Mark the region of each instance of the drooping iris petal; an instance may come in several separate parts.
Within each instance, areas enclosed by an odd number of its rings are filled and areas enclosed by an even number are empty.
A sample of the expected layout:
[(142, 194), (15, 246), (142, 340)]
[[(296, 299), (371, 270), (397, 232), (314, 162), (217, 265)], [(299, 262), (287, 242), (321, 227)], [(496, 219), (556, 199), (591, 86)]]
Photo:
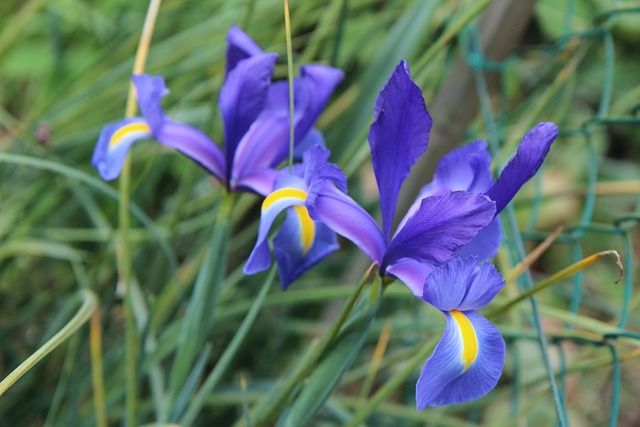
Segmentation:
[(505, 360), (506, 346), (498, 329), (481, 315), (474, 311), (463, 312), (462, 311), (444, 312), (447, 322), (447, 326), (443, 335), (430, 358), (426, 361), (416, 386), (417, 409), (421, 410), (428, 406), (438, 406), (463, 403), (481, 397), (495, 387), (501, 375)]
[(425, 280), (422, 296), (424, 300), (442, 311), (458, 310), (463, 311), (480, 309), (490, 302), (499, 292), (506, 283), (491, 263), (486, 262), (479, 266), (477, 257), (460, 258), (454, 257), (440, 266), (434, 268), (432, 272)]
[(274, 66), (277, 55), (266, 53), (253, 56), (239, 62), (229, 74), (220, 92), (219, 105), (224, 124), (225, 146), (225, 151), (227, 170), (226, 180), (229, 181), (236, 149), (240, 141), (245, 134), (264, 109)]
[(238, 62), (249, 57), (263, 53), (258, 45), (245, 33), (238, 27), (234, 25), (229, 30), (226, 38), (227, 42), (226, 57), (225, 76), (228, 76), (229, 72), (235, 68)]
[(91, 165), (97, 169), (104, 180), (112, 180), (119, 176), (124, 161), (129, 150), (133, 143), (141, 139), (152, 137), (151, 130), (144, 119), (138, 117), (126, 119), (117, 123), (110, 124), (104, 127), (101, 132), (94, 150), (92, 157)]
[[(260, 221), (258, 235), (256, 243), (245, 265), (243, 270), (245, 274), (254, 274), (258, 272), (266, 270), (271, 264), (271, 257), (267, 238), (272, 225), (278, 215), (285, 209), (295, 206), (305, 207), (306, 192), (300, 188), (286, 187), (275, 191), (265, 198), (262, 204)], [(303, 225), (308, 225), (308, 223), (303, 223)]]
[(163, 145), (175, 149), (193, 160), (215, 177), (221, 182), (224, 182), (225, 176), (225, 166), (223, 153), (214, 141), (201, 131), (185, 124), (165, 119), (162, 126), (154, 133), (154, 137)]
[(492, 258), (498, 253), (502, 240), (502, 232), (499, 217), (496, 216), (485, 228), (481, 230), (471, 242), (465, 245), (456, 252), (455, 256), (463, 258), (470, 256), (477, 256), (481, 260), (486, 260)]
[(499, 213), (511, 200), (522, 186), (538, 171), (550, 149), (551, 145), (558, 135), (558, 130), (556, 124), (549, 122), (544, 122), (539, 124), (525, 134), (522, 141), (519, 146), (515, 156), (509, 161), (496, 182), (485, 194), (496, 202), (496, 212)]
[(394, 262), (393, 264), (388, 266), (386, 270), (386, 274), (395, 277), (407, 285), (416, 296), (422, 297), (425, 280), (431, 273), (435, 267), (427, 263), (417, 261), (410, 258), (404, 258)]
[(380, 262), (385, 250), (385, 244), (384, 239), (374, 219), (351, 198), (339, 190), (332, 184), (326, 183), (312, 206), (308, 206), (311, 217), (315, 220), (324, 223), (337, 233), (353, 242), (368, 256), (375, 262)]
[(273, 242), (274, 252), (277, 262), (281, 286), (285, 289), (304, 272), (338, 249), (339, 247), (335, 233), (324, 224), (315, 222), (310, 218), (306, 209), (301, 206), (295, 206), (287, 211), (287, 216)]
[(432, 121), (425, 104), (420, 88), (412, 81), (406, 62), (402, 61), (395, 69), (377, 99), (375, 107), (375, 116), (368, 135), (372, 156), (372, 163), (379, 189), (384, 238), (389, 241), (398, 196), (401, 185), (418, 157), (426, 151)]
[(455, 251), (472, 240), (480, 230), (489, 224), (495, 215), (495, 206), (493, 202), (483, 195), (461, 192), (450, 192), (440, 196), (428, 197), (422, 200), (420, 208), (406, 223), (402, 229), (397, 233), (388, 246), (380, 267), (383, 275), (387, 266), (402, 258), (411, 258), (424, 262), (434, 261), (443, 262), (450, 258)]
[(147, 122), (154, 133), (160, 129), (165, 119), (161, 104), (161, 99), (169, 92), (165, 85), (163, 76), (153, 76), (146, 74), (138, 74), (131, 77), (133, 83), (136, 89), (136, 95), (141, 112)]

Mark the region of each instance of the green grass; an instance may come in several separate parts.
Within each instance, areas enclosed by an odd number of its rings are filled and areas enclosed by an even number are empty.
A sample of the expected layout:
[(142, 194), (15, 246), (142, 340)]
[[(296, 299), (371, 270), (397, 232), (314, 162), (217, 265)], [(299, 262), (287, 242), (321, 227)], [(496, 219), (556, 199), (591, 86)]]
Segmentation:
[[(640, 420), (636, 407), (640, 297), (632, 291), (637, 267), (640, 168), (638, 56), (637, 1), (539, 0), (520, 40), (505, 60), (496, 64), (483, 56), (477, 41), (487, 25), (478, 20), (490, 2), (461, 1), (291, 0), (293, 68), (312, 62), (337, 65), (346, 75), (319, 122), (334, 160), (349, 174), (349, 193), (372, 212), (378, 204), (365, 140), (376, 96), (399, 59), (406, 59), (439, 129), (457, 129), (443, 143), (445, 150), (477, 138), (489, 139), (499, 168), (510, 157), (525, 129), (540, 121), (553, 120), (562, 131), (540, 175), (524, 188), (504, 216), (505, 244), (495, 263), (504, 275), (559, 225), (566, 226), (558, 238), (518, 281), (507, 287), (487, 311), (503, 306), (527, 289), (595, 252), (618, 251), (626, 273), (621, 283), (614, 258), (606, 258), (535, 293), (535, 311), (529, 298), (493, 319), (508, 340), (507, 364), (499, 386), (484, 398), (464, 405), (415, 411), (414, 386), (421, 367), (443, 328), (441, 317), (396, 282), (379, 295), (368, 281), (351, 319), (333, 331), (338, 342), (362, 342), (362, 348), (328, 347), (314, 378), (315, 354), (341, 307), (347, 304), (367, 266), (350, 242), (283, 293), (266, 274), (247, 277), (240, 272), (255, 240), (260, 199), (247, 193), (233, 199), (233, 211), (220, 188), (193, 162), (150, 141), (137, 144), (131, 157), (130, 216), (131, 312), (117, 291), (118, 183), (104, 183), (88, 163), (101, 126), (124, 117), (128, 83), (148, 4), (143, 2), (59, 0), (1, 1), (0, 6), (0, 380), (66, 327), (80, 308), (78, 295), (96, 295), (102, 334), (88, 322), (34, 366), (0, 397), (0, 425), (92, 426), (101, 423), (120, 426), (127, 420), (126, 331), (128, 320), (136, 359), (129, 359), (137, 408), (127, 423), (157, 425), (181, 420), (194, 425), (260, 424), (260, 414), (308, 420), (313, 426), (555, 425), (557, 418), (550, 378), (560, 387), (555, 397), (570, 426), (636, 425)], [(222, 125), (216, 102), (224, 74), (225, 33), (232, 24), (240, 25), (265, 50), (279, 53), (276, 78), (288, 77), (283, 2), (273, 0), (200, 2), (164, 0), (153, 33), (146, 71), (163, 75), (172, 93), (163, 100), (166, 113), (222, 141)], [(479, 100), (479, 110), (467, 117), (471, 93), (442, 92), (451, 83), (464, 82), (455, 64), (462, 59), (475, 66), (467, 76)], [(413, 169), (408, 192), (415, 194), (432, 172), (426, 164)], [(391, 325), (390, 339), (380, 360), (371, 360), (385, 324)], [(91, 354), (91, 338), (101, 338), (101, 361)], [(544, 337), (551, 378), (540, 352), (539, 336)], [(323, 405), (308, 398), (326, 392), (328, 399)], [(96, 388), (91, 373), (103, 378), (103, 388)], [(427, 154), (435, 158), (443, 152), (434, 145)], [(617, 337), (621, 330), (637, 334)], [(497, 26), (506, 31), (511, 20)]]

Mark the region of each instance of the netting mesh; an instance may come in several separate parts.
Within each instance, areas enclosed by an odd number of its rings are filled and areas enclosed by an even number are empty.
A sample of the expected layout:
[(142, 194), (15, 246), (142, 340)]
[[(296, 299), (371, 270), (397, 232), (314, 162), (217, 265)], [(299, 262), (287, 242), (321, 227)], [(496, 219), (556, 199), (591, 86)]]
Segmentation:
[[(578, 263), (595, 248), (599, 250), (616, 249), (620, 254), (625, 273), (615, 298), (615, 306), (608, 306), (605, 315), (611, 328), (598, 334), (581, 332), (571, 316), (566, 316), (563, 326), (549, 328), (541, 319), (541, 311), (536, 295), (530, 299), (530, 311), (524, 323), (532, 326), (536, 333), (531, 335), (507, 334), (511, 352), (512, 370), (516, 384), (512, 392), (512, 411), (515, 416), (527, 403), (523, 394), (527, 366), (523, 362), (521, 341), (536, 341), (549, 372), (545, 380), (552, 392), (560, 425), (568, 424), (568, 375), (581, 367), (567, 363), (567, 349), (604, 348), (607, 352), (598, 366), (612, 366), (607, 372), (609, 382), (609, 404), (602, 403), (599, 411), (608, 413), (608, 425), (617, 425), (621, 406), (622, 382), (621, 373), (622, 339), (640, 341), (640, 334), (628, 332), (630, 312), (637, 306), (637, 300), (632, 299), (634, 276), (634, 234), (639, 219), (640, 205), (637, 186), (620, 186), (609, 192), (607, 186), (597, 184), (601, 178), (599, 167), (600, 154), (595, 140), (615, 126), (618, 133), (640, 125), (639, 103), (630, 103), (625, 110), (612, 110), (616, 78), (616, 23), (623, 16), (637, 16), (640, 9), (624, 2), (612, 1), (606, 11), (600, 13), (584, 28), (575, 28), (575, 1), (567, 1), (563, 20), (562, 35), (548, 44), (517, 52), (504, 61), (494, 61), (484, 56), (477, 28), (470, 25), (463, 34), (466, 61), (473, 70), (483, 116), (484, 125), (494, 154), (499, 154), (502, 147), (496, 141), (505, 141), (505, 126), (511, 119), (509, 92), (505, 88), (509, 73), (530, 55), (535, 53), (547, 56), (551, 65), (544, 70), (551, 83), (534, 104), (533, 109), (549, 108), (550, 103), (571, 95), (576, 89), (575, 74), (589, 55), (596, 55), (598, 63), (595, 70), (600, 77), (599, 86), (592, 92), (600, 94), (592, 116), (577, 121), (567, 120), (574, 125), (561, 127), (560, 139), (578, 150), (577, 157), (582, 159), (583, 182), (579, 197), (582, 202), (553, 244), (551, 251), (562, 251), (570, 264)], [(512, 264), (525, 258), (528, 243), (539, 242), (550, 235), (537, 227), (544, 215), (544, 205), (550, 198), (576, 197), (575, 192), (558, 192), (544, 184), (541, 173), (536, 179), (525, 233), (520, 233), (515, 209), (509, 206), (502, 221), (508, 237), (508, 254)], [(585, 302), (585, 298), (594, 298), (594, 292), (587, 282), (587, 273), (579, 271), (571, 279), (570, 291), (565, 293), (566, 309), (577, 317), (582, 312), (593, 313), (594, 305)], [(608, 211), (605, 220), (597, 216), (597, 208), (607, 209), (612, 194), (629, 194), (624, 212)], [(531, 289), (534, 285), (532, 274), (526, 273), (517, 281), (521, 289)], [(488, 72), (498, 75), (499, 89), (491, 91), (485, 77)], [(605, 280), (595, 286), (609, 286)], [(556, 57), (561, 57), (565, 60), (553, 63)], [(615, 271), (614, 262), (610, 271)]]

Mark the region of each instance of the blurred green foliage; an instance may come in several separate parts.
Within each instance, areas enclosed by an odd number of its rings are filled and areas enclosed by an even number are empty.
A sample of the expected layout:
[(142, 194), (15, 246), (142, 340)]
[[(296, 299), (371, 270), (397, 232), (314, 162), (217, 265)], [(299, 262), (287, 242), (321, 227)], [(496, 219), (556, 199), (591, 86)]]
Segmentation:
[[(505, 217), (506, 245), (497, 262), (504, 273), (522, 258), (519, 241), (530, 250), (560, 224), (566, 229), (532, 269), (528, 280), (535, 282), (595, 252), (614, 248), (622, 255), (626, 277), (619, 285), (616, 264), (608, 259), (538, 295), (542, 332), (532, 327), (530, 305), (523, 304), (496, 320), (509, 342), (507, 367), (498, 388), (484, 398), (466, 405), (416, 412), (413, 391), (419, 368), (370, 411), (367, 401), (387, 385), (424, 344), (441, 333), (443, 321), (398, 284), (390, 286), (352, 367), (312, 423), (317, 426), (346, 425), (356, 412), (365, 414), (367, 425), (554, 425), (556, 419), (542, 358), (534, 340), (537, 331), (545, 335), (571, 426), (604, 425), (614, 419), (619, 397), (619, 426), (639, 424), (638, 338), (604, 338), (605, 333), (640, 330), (639, 297), (631, 293), (637, 267), (640, 172), (639, 80), (640, 2), (597, 0), (538, 0), (521, 39), (503, 62), (484, 57), (478, 34), (487, 29), (474, 18), (436, 50), (430, 49), (478, 3), (473, 1), (343, 0), (292, 0), (294, 65), (315, 62), (336, 65), (347, 74), (320, 122), (335, 161), (349, 173), (350, 194), (373, 209), (377, 197), (368, 165), (367, 130), (373, 116), (373, 103), (390, 70), (402, 58), (407, 60), (430, 106), (443, 97), (463, 107), (472, 100), (441, 92), (461, 60), (471, 65), (481, 109), (471, 120), (431, 110), (435, 122), (461, 127), (462, 138), (448, 141), (448, 149), (475, 138), (488, 138), (501, 166), (528, 125), (545, 120), (556, 121), (562, 130), (541, 175), (521, 192), (513, 206), (519, 229)], [(0, 376), (4, 377), (64, 325), (78, 308), (77, 289), (92, 289), (100, 300), (107, 413), (110, 425), (119, 425), (124, 415), (124, 313), (117, 287), (116, 259), (117, 195), (113, 183), (103, 184), (89, 165), (93, 145), (103, 124), (122, 119), (133, 60), (147, 6), (144, 1), (6, 0), (0, 3)], [(139, 143), (133, 151), (133, 270), (139, 289), (141, 337), (139, 422), (152, 423), (164, 409), (154, 393), (169, 381), (162, 373), (171, 367), (192, 286), (204, 258), (221, 193), (205, 172), (184, 157), (153, 143)], [(147, 71), (164, 75), (171, 93), (163, 102), (168, 115), (203, 129), (219, 142), (223, 136), (216, 100), (223, 80), (225, 35), (231, 24), (239, 24), (265, 50), (280, 53), (276, 78), (287, 78), (282, 2), (276, 0), (228, 1), (164, 0), (154, 33)], [(243, 416), (243, 401), (249, 406), (262, 398), (276, 381), (286, 377), (310, 340), (321, 335), (335, 314), (335, 301), (346, 300), (366, 267), (353, 246), (344, 241), (342, 250), (308, 273), (284, 294), (274, 285), (248, 334), (215, 388), (206, 398), (197, 425), (230, 425)], [(96, 425), (87, 327), (83, 329), (28, 373), (0, 399), (0, 425)], [(255, 239), (258, 198), (244, 194), (234, 207), (227, 276), (221, 284), (214, 318), (205, 326), (202, 372), (211, 372), (226, 349), (267, 276), (243, 277), (240, 269)], [(392, 334), (369, 396), (358, 396), (384, 323), (392, 324)], [(611, 348), (624, 361), (621, 373), (612, 372)], [(501, 301), (519, 292), (516, 286), (508, 287)], [(247, 375), (247, 391), (241, 388), (240, 373)], [(429, 171), (413, 170), (426, 183)]]

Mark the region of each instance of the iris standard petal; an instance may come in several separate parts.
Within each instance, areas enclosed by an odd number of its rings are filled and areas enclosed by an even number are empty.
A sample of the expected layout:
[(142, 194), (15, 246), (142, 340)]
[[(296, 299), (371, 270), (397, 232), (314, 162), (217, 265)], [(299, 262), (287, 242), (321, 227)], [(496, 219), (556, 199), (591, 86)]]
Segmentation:
[(401, 185), (418, 157), (426, 151), (432, 121), (425, 104), (420, 88), (412, 81), (406, 62), (401, 61), (394, 71), (378, 96), (375, 107), (375, 116), (368, 135), (372, 156), (372, 163), (379, 189), (384, 238), (389, 240), (398, 196)]
[(234, 25), (229, 30), (226, 38), (227, 42), (225, 76), (228, 76), (229, 72), (235, 68), (240, 61), (252, 56), (263, 53), (258, 45), (244, 32), (238, 27)]
[(327, 224), (332, 230), (353, 242), (368, 256), (375, 262), (380, 262), (385, 250), (385, 244), (384, 239), (374, 219), (351, 198), (338, 190), (333, 184), (327, 183), (319, 193), (313, 206), (308, 206), (311, 217), (315, 220)]
[(269, 194), (274, 190), (274, 185), (279, 171), (271, 168), (262, 168), (250, 174), (243, 175), (240, 179), (236, 180), (231, 187), (235, 191), (249, 190), (266, 197)]
[(161, 128), (165, 118), (161, 105), (161, 99), (169, 92), (165, 85), (163, 76), (153, 76), (146, 74), (138, 74), (131, 77), (133, 83), (136, 89), (136, 94), (139, 106), (142, 114), (152, 130), (153, 134)]
[(522, 186), (537, 172), (550, 149), (551, 145), (558, 135), (558, 130), (556, 124), (549, 122), (545, 122), (539, 124), (528, 132), (525, 135), (515, 155), (507, 164), (496, 182), (485, 194), (496, 202), (496, 212), (499, 213), (511, 200)]
[(295, 206), (287, 210), (287, 216), (273, 242), (274, 252), (278, 267), (281, 284), (284, 290), (295, 280), (306, 271), (339, 248), (337, 241), (336, 234), (325, 225), (321, 223), (316, 223), (310, 218), (306, 209), (301, 206)]
[(495, 217), (485, 228), (481, 230), (471, 242), (465, 245), (456, 252), (455, 256), (463, 258), (470, 256), (477, 256), (481, 262), (481, 260), (487, 260), (494, 257), (498, 253), (502, 240), (502, 231), (499, 217)]
[(417, 210), (420, 206), (421, 200), (426, 197), (440, 195), (450, 191), (465, 191), (475, 193), (485, 193), (493, 183), (491, 172), (491, 159), (487, 149), (486, 141), (479, 140), (453, 150), (444, 156), (439, 162), (432, 182), (426, 185), (421, 189), (417, 198), (410, 207), (398, 226), (398, 230), (402, 228), (406, 222)]
[[(300, 118), (296, 121), (295, 128), (295, 136), (296, 146), (306, 136), (320, 115), (336, 87), (344, 77), (344, 73), (340, 70), (332, 67), (316, 64), (312, 64), (301, 67), (300, 72), (300, 85), (293, 89), (301, 91), (302, 98), (300, 104), (301, 111)], [(293, 96), (298, 96), (295, 92)]]
[(386, 270), (386, 274), (397, 278), (410, 288), (414, 295), (420, 298), (422, 297), (425, 281), (425, 280), (431, 273), (435, 267), (430, 264), (419, 262), (410, 258), (404, 258), (394, 262), (393, 264), (388, 266)]
[(304, 178), (308, 193), (307, 200), (307, 206), (313, 208), (316, 198), (324, 187), (327, 181), (331, 182), (341, 191), (347, 193), (347, 179), (343, 172), (337, 165), (327, 162), (331, 151), (320, 145), (315, 145), (308, 150), (303, 156), (304, 172)]
[(302, 159), (303, 154), (309, 149), (314, 146), (317, 145), (324, 147), (326, 146), (323, 135), (318, 129), (312, 128), (302, 139), (294, 148), (294, 159)]
[(460, 310), (464, 311), (480, 309), (490, 302), (499, 292), (506, 282), (491, 263), (485, 262), (479, 267), (477, 257), (470, 257), (464, 258), (454, 257), (443, 264), (434, 268), (431, 274), (426, 278), (421, 298), (442, 311)]
[(434, 182), (440, 187), (451, 191), (461, 190), (476, 193), (484, 193), (492, 186), (493, 182), (491, 171), (491, 158), (485, 141), (479, 140), (453, 150), (442, 158), (437, 167), (434, 177)]
[(237, 65), (229, 74), (220, 92), (219, 105), (224, 124), (225, 148), (227, 171), (227, 182), (230, 178), (230, 172), (237, 147), (240, 141), (253, 123), (261, 113), (265, 106), (273, 69), (277, 55), (273, 54), (259, 54), (240, 61)]
[(390, 243), (380, 267), (383, 275), (387, 266), (402, 258), (412, 258), (422, 262), (443, 262), (450, 258), (460, 247), (470, 242), (478, 233), (482, 229), (488, 225), (495, 215), (495, 203), (482, 195), (458, 191), (423, 199), (418, 210), (397, 233)]
[[(245, 274), (254, 274), (258, 272), (266, 270), (271, 264), (271, 257), (267, 238), (272, 225), (278, 215), (284, 210), (291, 207), (296, 206), (304, 207), (306, 196), (306, 192), (298, 188), (286, 187), (275, 191), (265, 198), (262, 204), (260, 221), (258, 235), (256, 243), (243, 269)], [(307, 221), (304, 225), (310, 225)], [(306, 232), (307, 236), (311, 233)], [(313, 225), (313, 220), (310, 224)]]
[(214, 141), (198, 129), (185, 124), (166, 119), (158, 131), (154, 132), (154, 137), (163, 145), (177, 150), (199, 164), (219, 181), (224, 182), (226, 173), (223, 153)]
[(506, 348), (505, 343), (498, 329), (481, 315), (474, 311), (463, 312), (456, 311), (445, 314), (447, 325), (444, 335), (423, 367), (420, 377), (416, 385), (417, 410), (421, 410), (428, 406), (438, 406), (463, 403), (481, 397), (495, 387), (501, 375), (505, 359)]
[(118, 177), (127, 154), (132, 144), (140, 139), (152, 137), (151, 130), (145, 120), (138, 117), (123, 120), (123, 121), (107, 125), (102, 129), (93, 153), (92, 158), (91, 165), (97, 169), (103, 179), (109, 181)]

